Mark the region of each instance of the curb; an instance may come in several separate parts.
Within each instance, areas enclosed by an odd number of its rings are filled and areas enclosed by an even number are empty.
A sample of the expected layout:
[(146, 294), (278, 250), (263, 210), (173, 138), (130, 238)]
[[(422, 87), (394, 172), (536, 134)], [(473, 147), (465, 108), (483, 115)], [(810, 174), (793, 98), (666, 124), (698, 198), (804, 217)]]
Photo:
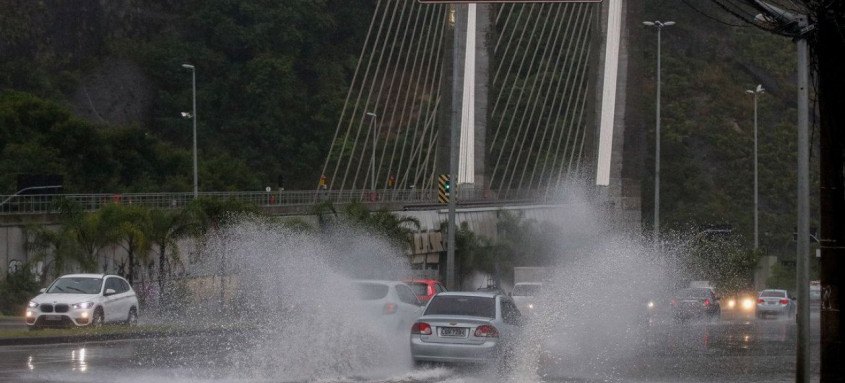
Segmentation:
[(138, 339), (150, 339), (168, 337), (180, 337), (210, 335), (216, 335), (224, 332), (232, 334), (240, 332), (239, 330), (211, 329), (202, 329), (204, 330), (164, 331), (145, 331), (122, 333), (88, 334), (36, 337), (0, 338), (0, 346), (15, 346), (36, 345), (57, 344), (108, 341)]

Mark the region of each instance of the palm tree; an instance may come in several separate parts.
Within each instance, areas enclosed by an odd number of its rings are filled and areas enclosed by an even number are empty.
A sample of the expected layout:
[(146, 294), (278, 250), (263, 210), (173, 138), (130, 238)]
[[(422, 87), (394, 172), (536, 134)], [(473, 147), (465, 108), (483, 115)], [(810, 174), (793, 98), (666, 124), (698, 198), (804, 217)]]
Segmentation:
[(99, 212), (108, 242), (120, 245), (126, 251), (128, 268), (126, 277), (131, 285), (134, 281), (136, 260), (144, 264), (148, 259), (151, 245), (149, 235), (151, 226), (149, 212), (144, 208), (131, 205), (109, 204), (102, 208)]
[(372, 212), (364, 205), (359, 203), (350, 203), (343, 209), (346, 216), (351, 222), (361, 225), (370, 230), (383, 236), (396, 245), (403, 247), (407, 247), (413, 244), (412, 234), (420, 229), (420, 224), (419, 220), (413, 217), (405, 216), (398, 216), (384, 209), (382, 209)]
[(159, 291), (164, 295), (164, 283), (167, 276), (170, 271), (168, 269), (171, 264), (181, 264), (178, 244), (178, 240), (198, 231), (196, 221), (189, 210), (170, 210), (154, 209), (149, 211), (149, 241), (157, 247), (158, 251), (158, 277)]

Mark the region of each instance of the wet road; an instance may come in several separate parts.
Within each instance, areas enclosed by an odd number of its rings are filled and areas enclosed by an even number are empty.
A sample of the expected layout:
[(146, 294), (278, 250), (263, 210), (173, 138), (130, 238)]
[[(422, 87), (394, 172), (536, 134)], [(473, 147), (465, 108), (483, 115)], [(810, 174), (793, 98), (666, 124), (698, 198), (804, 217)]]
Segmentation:
[[(637, 349), (623, 356), (598, 361), (569, 358), (558, 363), (544, 362), (542, 366), (523, 369), (505, 378), (487, 370), (445, 367), (384, 366), (372, 369), (366, 375), (350, 376), (322, 376), (319, 381), (425, 382), (554, 381), (709, 382), (793, 382), (794, 367), (795, 325), (794, 320), (750, 320), (736, 319), (709, 323), (662, 324), (655, 326), (645, 335)], [(255, 381), (282, 382), (290, 380), (273, 373), (272, 356), (269, 365), (249, 363), (250, 350), (236, 334), (230, 337), (190, 337), (150, 340), (136, 340), (37, 346), (13, 346), (0, 348), (0, 381), (53, 382), (140, 382)], [(813, 376), (818, 374), (818, 313), (812, 313)], [(278, 355), (280, 362), (286, 356)]]

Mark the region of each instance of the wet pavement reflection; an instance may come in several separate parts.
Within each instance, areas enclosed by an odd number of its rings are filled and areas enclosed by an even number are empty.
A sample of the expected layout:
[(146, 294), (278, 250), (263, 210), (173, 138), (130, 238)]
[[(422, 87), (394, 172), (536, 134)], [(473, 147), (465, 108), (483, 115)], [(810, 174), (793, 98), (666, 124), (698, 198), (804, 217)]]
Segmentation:
[[(510, 377), (511, 381), (524, 382), (534, 381), (731, 382), (764, 382), (793, 381), (795, 358), (795, 322), (791, 319), (769, 320), (740, 319), (711, 322), (669, 323), (656, 324), (648, 328), (639, 350), (616, 360), (606, 361), (599, 370), (581, 371), (572, 368), (576, 363), (543, 365), (536, 373)], [(244, 369), (244, 357), (249, 355), (243, 333), (212, 337), (186, 337), (36, 346), (13, 346), (0, 348), (0, 381), (75, 382), (242, 381), (246, 380), (280, 382), (287, 381), (284, 376), (256, 375)], [(483, 370), (447, 367), (426, 367), (365, 377), (330, 377), (331, 381), (423, 382), (464, 382), (499, 381), (504, 379)], [(811, 330), (813, 350), (813, 372), (818, 373), (818, 315), (814, 312)]]

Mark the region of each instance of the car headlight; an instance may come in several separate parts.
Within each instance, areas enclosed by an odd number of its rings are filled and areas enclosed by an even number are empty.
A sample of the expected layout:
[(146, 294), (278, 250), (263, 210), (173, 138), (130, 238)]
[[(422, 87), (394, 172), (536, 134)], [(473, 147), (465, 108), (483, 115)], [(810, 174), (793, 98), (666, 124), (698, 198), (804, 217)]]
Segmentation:
[(31, 308), (35, 308), (39, 306), (39, 304), (33, 301), (31, 301), (28, 303), (28, 307)]
[(532, 303), (530, 303), (526, 306), (530, 309), (534, 309), (534, 304)]
[(649, 301), (647, 304), (647, 307), (650, 309), (654, 308), (655, 305), (653, 301)]
[(735, 299), (731, 299), (727, 301), (729, 309), (730, 308), (734, 308), (736, 305), (736, 301)]
[(750, 310), (754, 307), (755, 303), (756, 302), (752, 299), (750, 298), (744, 298), (742, 302), (742, 308), (746, 310)]
[(72, 309), (86, 309), (90, 308), (94, 305), (93, 302), (83, 302), (81, 303), (74, 304), (70, 307), (72, 307)]

